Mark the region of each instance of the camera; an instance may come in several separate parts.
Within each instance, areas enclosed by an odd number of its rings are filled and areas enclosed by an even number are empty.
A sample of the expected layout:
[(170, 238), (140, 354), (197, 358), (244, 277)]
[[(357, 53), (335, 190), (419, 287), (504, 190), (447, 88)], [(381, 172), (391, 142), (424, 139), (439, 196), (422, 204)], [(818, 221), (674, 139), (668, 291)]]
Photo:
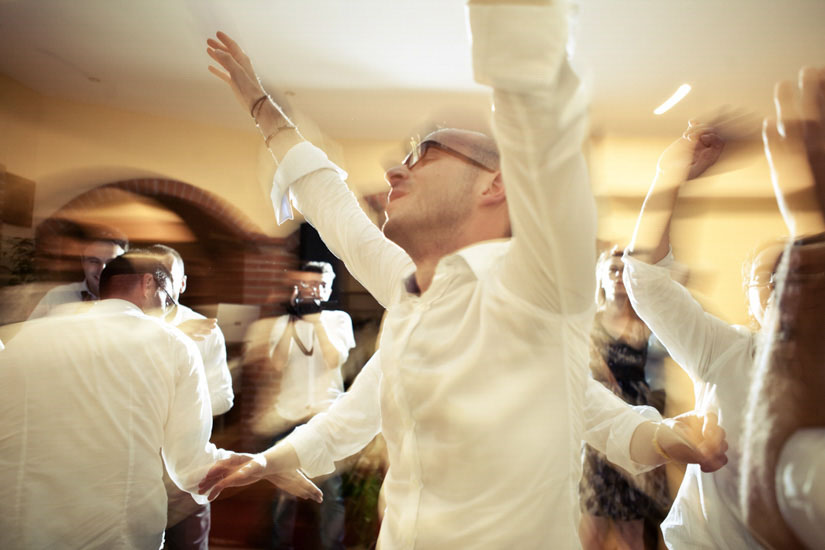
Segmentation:
[(322, 311), (320, 300), (312, 299), (305, 299), (300, 296), (300, 294), (296, 294), (290, 301), (286, 308), (287, 312), (292, 315), (299, 317), (306, 315), (318, 313)]

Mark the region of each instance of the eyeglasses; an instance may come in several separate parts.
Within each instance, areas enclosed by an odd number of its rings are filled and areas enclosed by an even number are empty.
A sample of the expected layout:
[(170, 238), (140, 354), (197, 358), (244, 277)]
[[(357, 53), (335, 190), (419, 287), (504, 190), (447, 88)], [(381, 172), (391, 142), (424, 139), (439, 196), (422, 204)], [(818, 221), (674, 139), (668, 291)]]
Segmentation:
[(166, 285), (167, 280), (162, 281), (164, 282), (159, 281), (157, 277), (153, 277), (159, 290), (163, 292), (165, 297), (164, 302), (164, 308), (169, 309), (177, 305), (177, 303), (174, 299), (169, 291), (167, 290)]
[(459, 151), (434, 140), (424, 140), (413, 147), (411, 151), (404, 159), (403, 164), (410, 170), (424, 157), (430, 148), (435, 148), (462, 159), (484, 170), (491, 172), (495, 172), (496, 168), (488, 166), (482, 162), (471, 157)]

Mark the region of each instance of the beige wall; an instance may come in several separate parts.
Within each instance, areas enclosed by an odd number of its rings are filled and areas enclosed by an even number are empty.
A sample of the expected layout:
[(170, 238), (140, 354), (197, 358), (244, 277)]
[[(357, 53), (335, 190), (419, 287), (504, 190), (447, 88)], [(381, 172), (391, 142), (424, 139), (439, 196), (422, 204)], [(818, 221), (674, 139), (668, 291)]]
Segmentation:
[(44, 97), (0, 75), (0, 162), (7, 170), (36, 182), (35, 209), (35, 225), (74, 197), (101, 184), (138, 177), (159, 177), (183, 181), (213, 193), (229, 201), (242, 210), (266, 233), (272, 235), (289, 234), (295, 226), (276, 229), (263, 184), (266, 174), (271, 172), (271, 163), (261, 151), (260, 138), (252, 128), (247, 132)]
[[(127, 178), (153, 176), (180, 180), (216, 194), (243, 210), (265, 233), (278, 236), (292, 232), (295, 223), (276, 228), (268, 198), (268, 187), (274, 165), (255, 130), (243, 131), (43, 97), (7, 78), (0, 76), (0, 162), (7, 170), (36, 182), (35, 224), (77, 195), (100, 184)], [(758, 139), (743, 145), (731, 144), (708, 176), (691, 183), (683, 193), (674, 224), (673, 243), (677, 258), (691, 269), (690, 286), (710, 310), (731, 322), (748, 322), (741, 284), (740, 265), (747, 252), (759, 243), (785, 232), (773, 199), (767, 169)], [(630, 237), (637, 213), (661, 152), (670, 142), (670, 138), (606, 135), (592, 139), (588, 153), (594, 190), (600, 209), (600, 239), (625, 243)], [(303, 132), (349, 172), (350, 185), (360, 193), (375, 193), (386, 189), (382, 171), (404, 156), (404, 143), (358, 140), (336, 142), (324, 137), (311, 120), (298, 118)]]

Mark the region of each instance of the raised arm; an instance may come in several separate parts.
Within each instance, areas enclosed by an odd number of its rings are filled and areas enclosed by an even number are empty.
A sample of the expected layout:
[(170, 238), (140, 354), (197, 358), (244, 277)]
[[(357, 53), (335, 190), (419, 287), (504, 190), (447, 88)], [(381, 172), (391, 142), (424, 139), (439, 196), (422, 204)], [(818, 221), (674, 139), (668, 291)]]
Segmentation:
[(679, 192), (684, 183), (699, 176), (718, 159), (724, 146), (724, 142), (712, 129), (691, 121), (683, 135), (669, 146), (659, 158), (655, 175), (642, 206), (632, 238), (627, 250), (636, 257), (648, 263), (655, 263), (665, 257), (670, 247), (669, 233), (671, 220)]
[[(780, 210), (795, 242), (786, 250), (779, 268), (776, 305), (766, 325), (770, 339), (758, 358), (747, 409), (741, 475), (741, 502), (747, 524), (762, 543), (771, 548), (803, 548), (803, 540), (812, 548), (822, 544), (823, 506), (825, 502), (820, 429), (819, 444), (807, 445), (811, 437), (799, 439), (804, 429), (825, 427), (825, 401), (821, 398), (825, 384), (825, 340), (821, 335), (825, 318), (825, 218), (821, 200), (825, 193), (825, 70), (807, 68), (800, 71), (798, 87), (788, 82), (778, 83), (775, 89), (776, 120), (766, 120), (763, 126), (763, 141)], [(787, 463), (784, 470), (776, 470), (783, 455)], [(793, 449), (788, 449), (788, 441), (794, 441)]]
[(385, 308), (392, 299), (393, 293), (398, 287), (401, 276), (412, 269), (412, 263), (403, 251), (385, 238), (379, 229), (368, 218), (343, 180), (346, 174), (327, 159), (326, 155), (306, 141), (295, 126), (264, 90), (250, 60), (237, 43), (224, 33), (218, 31), (216, 39), (208, 39), (207, 53), (223, 68), (209, 67), (210, 71), (230, 86), (242, 107), (250, 113), (278, 165), (273, 184), (272, 197), (278, 223), (291, 218), (291, 210), (288, 200), (290, 193), (296, 205), (310, 223), (317, 229), (328, 248), (345, 263), (348, 269)]

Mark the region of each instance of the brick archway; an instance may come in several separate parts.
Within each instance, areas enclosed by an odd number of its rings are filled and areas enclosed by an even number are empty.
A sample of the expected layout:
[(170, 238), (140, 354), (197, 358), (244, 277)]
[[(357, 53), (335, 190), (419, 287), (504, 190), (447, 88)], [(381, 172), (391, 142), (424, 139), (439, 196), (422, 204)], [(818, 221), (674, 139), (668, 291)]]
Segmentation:
[[(283, 270), (295, 268), (299, 262), (297, 253), (299, 236), (297, 231), (285, 239), (269, 237), (239, 209), (219, 196), (187, 183), (174, 180), (154, 178), (140, 178), (108, 183), (87, 191), (72, 199), (39, 225), (36, 230), (37, 250), (43, 252), (43, 243), (66, 232), (65, 216), (69, 212), (104, 206), (122, 198), (123, 191), (150, 198), (181, 217), (191, 230), (209, 260), (204, 264), (202, 276), (213, 290), (195, 298), (196, 303), (228, 302), (261, 305), (264, 315), (279, 311), (279, 305), (288, 299), (288, 290), (284, 287)], [(181, 250), (184, 256), (189, 272), (189, 257)]]

